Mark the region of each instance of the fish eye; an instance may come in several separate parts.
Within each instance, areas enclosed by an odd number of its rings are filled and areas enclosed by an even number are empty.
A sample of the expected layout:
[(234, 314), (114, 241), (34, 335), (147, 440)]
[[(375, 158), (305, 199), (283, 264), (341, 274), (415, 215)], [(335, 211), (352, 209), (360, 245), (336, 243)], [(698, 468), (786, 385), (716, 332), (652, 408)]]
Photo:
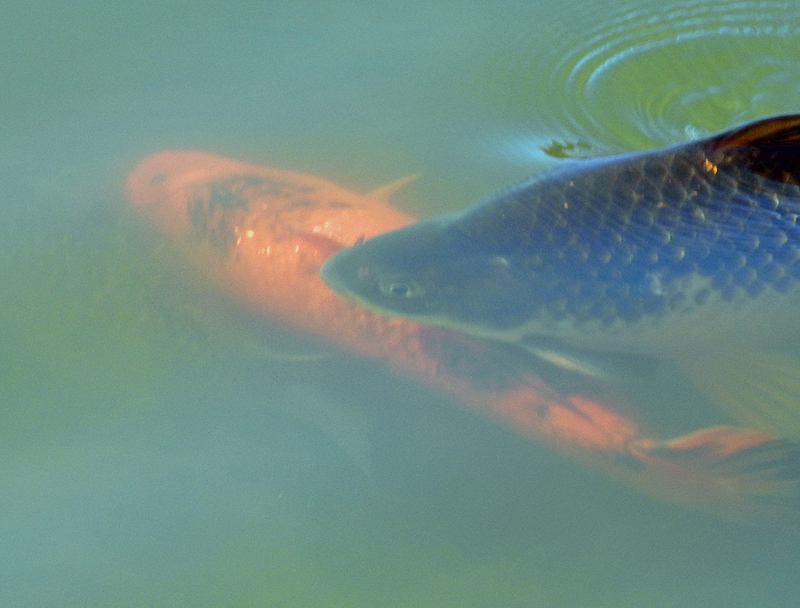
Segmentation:
[(412, 282), (395, 280), (391, 281), (381, 281), (379, 284), (380, 291), (385, 295), (394, 298), (404, 298), (408, 299), (417, 298), (421, 296), (423, 292), (422, 288), (418, 285)]

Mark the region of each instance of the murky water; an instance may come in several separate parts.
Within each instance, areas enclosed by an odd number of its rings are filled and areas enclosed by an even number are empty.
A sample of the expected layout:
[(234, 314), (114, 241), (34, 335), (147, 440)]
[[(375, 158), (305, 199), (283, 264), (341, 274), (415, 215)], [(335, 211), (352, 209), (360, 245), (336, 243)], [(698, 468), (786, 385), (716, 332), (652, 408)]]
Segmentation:
[[(800, 6), (793, 2), (545, 2), (414, 2), (404, 3), (310, 2), (149, 4), (13, 2), (2, 20), (0, 167), (2, 179), (0, 354), (0, 606), (653, 606), (788, 606), (800, 593), (798, 538), (783, 530), (750, 528), (647, 498), (361, 360), (323, 356), (330, 350), (244, 313), (183, 267), (179, 255), (125, 208), (121, 182), (140, 157), (163, 148), (194, 148), (318, 174), (363, 192), (412, 172), (423, 177), (397, 195), (397, 204), (418, 216), (463, 207), (509, 182), (536, 172), (559, 156), (585, 156), (651, 147), (688, 139), (767, 114), (798, 110)], [(680, 378), (664, 378), (665, 395), (649, 395), (652, 423), (665, 431), (692, 429), (708, 420), (684, 404), (696, 397)]]

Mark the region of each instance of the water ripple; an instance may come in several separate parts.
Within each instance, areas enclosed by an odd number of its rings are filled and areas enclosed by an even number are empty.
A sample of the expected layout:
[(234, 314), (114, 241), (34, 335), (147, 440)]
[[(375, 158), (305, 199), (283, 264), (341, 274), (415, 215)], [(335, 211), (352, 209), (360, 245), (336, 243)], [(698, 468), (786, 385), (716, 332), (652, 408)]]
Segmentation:
[(700, 136), (759, 116), (800, 110), (800, 12), (796, 3), (775, 1), (718, 3), (696, 1), (661, 4), (658, 9), (624, 6), (603, 17), (602, 23), (569, 37), (562, 27), (552, 40), (530, 39), (516, 47), (502, 65), (493, 67), (497, 85), (509, 92), (517, 111), (526, 112), (534, 131), (551, 133), (553, 141), (542, 148), (553, 156), (581, 156), (654, 147)]

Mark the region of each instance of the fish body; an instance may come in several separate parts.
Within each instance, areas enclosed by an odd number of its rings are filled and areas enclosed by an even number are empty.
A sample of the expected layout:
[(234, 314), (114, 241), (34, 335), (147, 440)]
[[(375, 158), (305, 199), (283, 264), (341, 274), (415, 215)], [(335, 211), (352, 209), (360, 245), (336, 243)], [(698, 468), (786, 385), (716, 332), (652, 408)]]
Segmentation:
[[(322, 268), (322, 278), (335, 290), (375, 310), (479, 336), (520, 344), (533, 352), (585, 352), (600, 358), (611, 352), (675, 359), (690, 366), (699, 358), (725, 360), (725, 372), (707, 374), (712, 385), (748, 361), (716, 356), (732, 350), (744, 353), (781, 344), (797, 334), (800, 309), (800, 121), (800, 115), (766, 119), (702, 139), (660, 149), (586, 161), (569, 161), (542, 175), (524, 181), (463, 212), (432, 218), (372, 239), (335, 254)], [(800, 382), (789, 389), (784, 404), (800, 413)]]
[(798, 319), (800, 264), (800, 148), (794, 138), (800, 137), (800, 116), (790, 120), (791, 145), (780, 139), (739, 143), (736, 131), (663, 149), (589, 161), (569, 161), (546, 175), (529, 179), (467, 211), (422, 221), (340, 252), (326, 263), (321, 276), (335, 289), (379, 310), (506, 341), (520, 341), (541, 335), (577, 338), (580, 342), (652, 350), (677, 342), (697, 340), (697, 335), (686, 335), (686, 329), (717, 336), (712, 327), (734, 328), (755, 309)]

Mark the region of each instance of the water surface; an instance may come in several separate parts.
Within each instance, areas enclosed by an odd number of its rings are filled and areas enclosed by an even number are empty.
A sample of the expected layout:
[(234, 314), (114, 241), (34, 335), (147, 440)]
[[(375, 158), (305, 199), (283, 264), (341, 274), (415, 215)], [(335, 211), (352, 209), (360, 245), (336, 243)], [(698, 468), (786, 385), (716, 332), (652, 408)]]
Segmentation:
[[(343, 358), (275, 358), (273, 353), (313, 354), (325, 349), (243, 313), (181, 267), (178, 255), (125, 209), (120, 184), (139, 158), (165, 147), (195, 148), (322, 175), (362, 192), (412, 172), (424, 175), (398, 195), (397, 204), (419, 216), (462, 207), (565, 156), (589, 156), (658, 146), (698, 136), (767, 114), (798, 111), (800, 13), (793, 2), (448, 2), (406, 2), (132, 3), (13, 2), (4, 9), (0, 141), (2, 310), (0, 314), (0, 560), (0, 606), (616, 606), (788, 606), (800, 593), (798, 540), (780, 530), (753, 529), (651, 499), (585, 469), (385, 372), (376, 364)], [(642, 394), (644, 413), (658, 430), (681, 432), (715, 419), (686, 405), (699, 397), (679, 378), (664, 373), (660, 395)]]

